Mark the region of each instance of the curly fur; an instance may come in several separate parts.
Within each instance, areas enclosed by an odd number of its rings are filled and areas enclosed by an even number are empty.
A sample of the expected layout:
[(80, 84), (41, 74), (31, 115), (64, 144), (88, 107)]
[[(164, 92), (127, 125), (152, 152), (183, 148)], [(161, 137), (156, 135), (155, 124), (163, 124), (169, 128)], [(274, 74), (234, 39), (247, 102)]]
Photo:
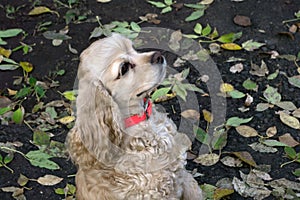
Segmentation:
[[(131, 41), (119, 35), (114, 35), (95, 42), (81, 54), (81, 60), (78, 71), (79, 85), (79, 92), (76, 103), (77, 115), (75, 126), (68, 134), (66, 143), (71, 157), (78, 168), (76, 179), (77, 190), (76, 194), (77, 200), (119, 200), (182, 199), (191, 200), (202, 199), (202, 193), (197, 183), (193, 178), (184, 168), (186, 156), (186, 152), (190, 147), (191, 143), (186, 135), (178, 132), (174, 123), (163, 113), (157, 112), (153, 107), (153, 112), (149, 119), (131, 127), (125, 128), (123, 122), (124, 118), (136, 114), (140, 114), (143, 110), (143, 100), (148, 92), (162, 80), (165, 74), (165, 63), (152, 62), (155, 52), (137, 53), (132, 47)], [(124, 75), (120, 76), (120, 66), (123, 62), (130, 62), (136, 64)]]

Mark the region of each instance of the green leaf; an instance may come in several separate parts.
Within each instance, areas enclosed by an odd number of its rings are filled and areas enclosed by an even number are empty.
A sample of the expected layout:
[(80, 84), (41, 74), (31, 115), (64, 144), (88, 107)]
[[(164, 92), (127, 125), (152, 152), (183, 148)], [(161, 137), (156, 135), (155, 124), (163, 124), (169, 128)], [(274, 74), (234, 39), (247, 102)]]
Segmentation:
[(191, 39), (196, 39), (200, 37), (200, 36), (192, 34), (183, 34), (183, 38), (184, 37)]
[(226, 146), (227, 142), (227, 131), (223, 128), (214, 132), (213, 138), (211, 144), (212, 142), (212, 148), (215, 150), (220, 150), (224, 147)]
[(55, 191), (56, 194), (63, 195), (65, 194), (65, 192), (63, 188), (56, 188)]
[(12, 110), (10, 107), (2, 107), (4, 108), (0, 108), (0, 115), (2, 115)]
[(72, 101), (76, 100), (77, 91), (75, 90), (71, 90), (73, 91), (65, 91), (63, 94), (64, 97), (69, 100)]
[(186, 101), (187, 92), (185, 88), (183, 87), (181, 86), (183, 85), (177, 84), (173, 86), (172, 91), (176, 93), (176, 95), (177, 95), (185, 101)]
[(300, 10), (294, 14), (296, 18), (300, 18)]
[(211, 28), (209, 24), (207, 24), (207, 25), (202, 31), (202, 35), (205, 36), (206, 36), (210, 34), (212, 29)]
[(91, 33), (89, 39), (94, 38), (100, 37), (103, 33), (103, 29), (101, 27), (98, 27), (94, 28), (94, 29)]
[(299, 177), (300, 175), (300, 168), (297, 169), (291, 173), (295, 174), (294, 175)]
[(164, 0), (164, 3), (169, 6), (173, 4), (173, 0)]
[(197, 23), (194, 28), (194, 32), (200, 35), (201, 35), (202, 31), (202, 25), (199, 23)]
[(141, 27), (136, 23), (135, 22), (131, 22), (130, 25), (131, 29), (136, 32), (140, 32), (141, 31)]
[(245, 94), (237, 90), (234, 90), (227, 93), (233, 98), (236, 98), (237, 99), (245, 97)]
[(185, 7), (196, 9), (198, 10), (199, 9), (205, 9), (205, 5), (199, 4), (184, 4)]
[(18, 63), (11, 59), (4, 57), (3, 56), (3, 61), (11, 64), (18, 65), (20, 65)]
[(33, 143), (36, 145), (40, 146), (45, 145), (49, 145), (50, 143), (50, 136), (45, 132), (40, 130), (36, 130), (35, 132), (34, 130), (33, 137)]
[(19, 65), (9, 64), (1, 64), (0, 66), (0, 70), (14, 70), (20, 67)]
[(249, 40), (243, 43), (242, 44), (243, 49), (247, 50), (248, 51), (252, 51), (257, 49), (264, 45), (265, 45), (265, 43), (261, 43), (253, 41), (253, 39), (252, 39), (250, 40)]
[(203, 10), (199, 10), (192, 12), (189, 16), (185, 18), (185, 21), (189, 22), (192, 21), (196, 20), (203, 16), (204, 14), (204, 8)]
[(57, 113), (54, 107), (46, 107), (45, 111), (50, 115), (51, 119), (53, 119), (57, 118)]
[(248, 79), (243, 82), (243, 84), (242, 84), (245, 89), (250, 90), (257, 90), (257, 86), (258, 87), (256, 83), (248, 78)]
[(278, 76), (279, 72), (278, 68), (275, 72), (269, 75), (268, 75), (267, 79), (269, 80), (273, 80), (274, 79)]
[(29, 151), (26, 155), (26, 156), (29, 160), (32, 165), (35, 166), (42, 168), (50, 169), (51, 170), (60, 169), (60, 167), (54, 162), (48, 159), (52, 157), (52, 156), (48, 155), (50, 154), (45, 153), (40, 150), (37, 150), (33, 151)]
[(189, 74), (190, 70), (190, 68), (188, 68), (184, 69), (181, 73), (182, 75), (182, 79), (186, 79)]
[(5, 38), (17, 36), (19, 33), (23, 32), (23, 30), (18, 28), (16, 28), (14, 29), (0, 30), (0, 38)]
[(275, 105), (285, 110), (292, 111), (296, 110), (297, 108), (294, 104), (293, 102), (289, 101), (282, 101), (275, 104)]
[(151, 1), (146, 1), (149, 3), (153, 5), (158, 8), (163, 8), (167, 6), (166, 4), (165, 6), (165, 4), (161, 2)]
[(162, 14), (172, 11), (172, 7), (170, 6), (163, 8), (161, 12)]
[(289, 146), (287, 144), (280, 142), (276, 140), (270, 139), (262, 141), (262, 143), (268, 146), (274, 147), (275, 146), (280, 147), (284, 147)]
[(4, 158), (3, 160), (4, 164), (8, 164), (9, 163), (13, 160), (14, 156), (14, 154), (12, 153), (8, 153)]
[(46, 39), (55, 40), (53, 39), (60, 40), (66, 40), (71, 39), (73, 38), (65, 34), (59, 33), (54, 32), (56, 31), (47, 31), (43, 33), (43, 35)]
[(28, 95), (32, 92), (32, 88), (28, 87), (26, 87), (21, 89), (20, 89), (15, 96), (15, 98), (22, 98)]
[(245, 118), (234, 117), (229, 118), (226, 122), (226, 126), (230, 126), (235, 127), (240, 126), (242, 124), (247, 123), (251, 121), (253, 117), (247, 118), (243, 119)]
[(197, 85), (191, 84), (182, 84), (182, 88), (183, 87), (187, 90), (198, 92), (204, 94), (202, 93), (206, 93), (201, 89), (196, 86)]
[(277, 92), (277, 88), (275, 88), (271, 86), (267, 86), (267, 88), (263, 93), (264, 97), (266, 98), (269, 103), (274, 104), (279, 103), (281, 100), (281, 95)]
[(296, 75), (298, 76), (289, 77), (288, 80), (289, 83), (294, 86), (300, 88), (300, 75)]
[(295, 159), (297, 154), (294, 148), (287, 146), (285, 146), (284, 149), (285, 153), (292, 159)]
[(40, 85), (36, 85), (34, 88), (35, 92), (38, 96), (40, 98), (44, 97), (46, 92)]
[(209, 145), (210, 139), (209, 134), (205, 132), (206, 131), (202, 129), (202, 128), (194, 126), (193, 129), (194, 134), (195, 132), (196, 138), (196, 139), (200, 142), (204, 144)]
[(23, 107), (19, 107), (16, 111), (13, 112), (12, 119), (16, 124), (21, 124), (23, 120), (24, 116), (24, 109), (21, 108)]
[(223, 43), (231, 43), (238, 39), (242, 36), (242, 32), (237, 32), (239, 33), (229, 33), (221, 36), (216, 40)]
[(169, 87), (165, 87), (167, 88), (161, 88), (155, 91), (151, 96), (152, 101), (154, 101), (159, 98), (165, 96), (169, 92), (171, 88)]

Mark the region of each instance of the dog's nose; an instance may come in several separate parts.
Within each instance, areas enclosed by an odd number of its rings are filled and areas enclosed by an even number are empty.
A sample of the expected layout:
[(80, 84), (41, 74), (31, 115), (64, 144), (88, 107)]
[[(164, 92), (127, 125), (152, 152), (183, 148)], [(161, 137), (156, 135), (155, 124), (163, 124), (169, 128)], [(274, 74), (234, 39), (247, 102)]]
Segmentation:
[(164, 58), (159, 51), (157, 51), (154, 53), (153, 54), (151, 58), (151, 64), (163, 64), (164, 62)]

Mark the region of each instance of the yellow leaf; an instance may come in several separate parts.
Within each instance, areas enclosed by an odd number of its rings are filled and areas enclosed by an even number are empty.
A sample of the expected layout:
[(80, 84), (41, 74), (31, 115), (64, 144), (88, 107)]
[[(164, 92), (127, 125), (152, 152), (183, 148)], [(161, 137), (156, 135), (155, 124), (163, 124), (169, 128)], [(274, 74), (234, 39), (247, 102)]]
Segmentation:
[(18, 91), (7, 88), (9, 96), (14, 96)]
[(7, 58), (9, 58), (9, 57), (11, 54), (11, 50), (3, 49), (5, 48), (0, 47), (0, 55), (2, 55)]
[(64, 117), (59, 119), (58, 121), (63, 124), (68, 124), (74, 121), (75, 119), (75, 117), (73, 116), (66, 116)]
[(34, 8), (27, 14), (30, 15), (38, 15), (46, 13), (50, 13), (54, 12), (47, 7), (45, 6), (39, 6)]
[(292, 128), (296, 129), (300, 129), (300, 123), (298, 119), (283, 112), (280, 112), (280, 119), (283, 123)]
[(33, 65), (31, 63), (27, 62), (21, 62), (19, 63), (20, 65), (23, 69), (25, 71), (29, 73), (30, 72), (33, 70)]
[(235, 192), (234, 191), (233, 189), (219, 188), (217, 188), (214, 192), (214, 196), (213, 194), (214, 200), (219, 200)]
[(208, 111), (205, 109), (202, 110), (202, 111), (205, 121), (209, 122), (210, 124), (213, 120), (213, 116), (212, 113)]
[(243, 48), (237, 44), (233, 43), (224, 43), (226, 44), (221, 44), (221, 46), (223, 49), (230, 50), (240, 50)]
[(227, 83), (222, 83), (220, 87), (220, 91), (223, 93), (226, 93), (234, 90), (234, 88), (231, 84)]

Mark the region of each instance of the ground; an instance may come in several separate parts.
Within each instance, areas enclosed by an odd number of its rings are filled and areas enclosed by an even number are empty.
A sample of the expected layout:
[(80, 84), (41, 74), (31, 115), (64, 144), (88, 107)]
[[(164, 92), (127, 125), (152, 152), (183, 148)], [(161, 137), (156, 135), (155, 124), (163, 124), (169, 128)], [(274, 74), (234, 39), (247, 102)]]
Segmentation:
[[(11, 106), (13, 110), (7, 112), (6, 120), (0, 108), (0, 129), (1, 155), (5, 157), (9, 151), (3, 149), (4, 144), (24, 154), (39, 149), (44, 143), (33, 138), (33, 134), (45, 124), (51, 127), (47, 129), (44, 125), (42, 130), (51, 136), (51, 140), (63, 143), (72, 123), (62, 123), (58, 119), (71, 114), (70, 99), (63, 97), (62, 92), (73, 90), (79, 59), (79, 53), (98, 38), (89, 38), (94, 28), (99, 26), (96, 16), (100, 18), (102, 25), (116, 21), (140, 22), (139, 17), (151, 13), (157, 13), (160, 23), (141, 22), (139, 26), (144, 27), (148, 26), (166, 28), (186, 34), (195, 34), (194, 28), (197, 23), (217, 29), (219, 35), (242, 32), (242, 36), (233, 42), (240, 45), (251, 39), (264, 45), (250, 50), (245, 48), (230, 50), (225, 45), (215, 54), (211, 53), (210, 57), (216, 65), (224, 83), (228, 83), (227, 87), (233, 86), (235, 90), (252, 96), (253, 100), (246, 111), (241, 111), (246, 97), (232, 97), (230, 91), (226, 91), (226, 114), (224, 130), (227, 137), (219, 142), (227, 142), (225, 147), (215, 147), (213, 152), (221, 155), (221, 159), (228, 156), (244, 164), (239, 167), (234, 167), (219, 161), (208, 166), (192, 161), (198, 154), (203, 142), (203, 133), (198, 133), (198, 137), (194, 140), (192, 149), (189, 153), (188, 169), (194, 172), (197, 181), (206, 192), (209, 185), (229, 189), (231, 194), (225, 199), (264, 199), (255, 191), (274, 191), (271, 195), (266, 195), (266, 199), (282, 198), (295, 199), (299, 198), (299, 174), (300, 162), (298, 154), (288, 153), (294, 150), (298, 153), (300, 139), (299, 130), (300, 86), (299, 79), (300, 69), (298, 65), (300, 36), (299, 37), (300, 0), (264, 0), (224, 1), (220, 0), (208, 1), (203, 16), (190, 22), (184, 21), (194, 10), (181, 3), (196, 3), (199, 1), (178, 1), (172, 6), (172, 12), (161, 13), (162, 9), (150, 4), (146, 1), (129, 1), (113, 0), (107, 3), (102, 3), (95, 0), (74, 1), (58, 0), (15, 1), (1, 0), (0, 5), (0, 30), (18, 28), (25, 31), (15, 36), (6, 38), (0, 34), (0, 38), (8, 43), (0, 45), (0, 61), (5, 57), (4, 49), (14, 49), (19, 46), (31, 45), (32, 51), (26, 53), (21, 49), (12, 52), (10, 58), (18, 63), (22, 60), (33, 65), (33, 71), (25, 72), (24, 66), (14, 70), (3, 70), (1, 66), (5, 61), (0, 62), (0, 86), (1, 107)], [(11, 192), (4, 192), (3, 188), (11, 186), (23, 188), (20, 193), (32, 200), (43, 199), (63, 199), (64, 195), (55, 193), (55, 188), (65, 188), (67, 183), (74, 184), (75, 165), (65, 156), (55, 154), (51, 160), (58, 164), (61, 168), (52, 170), (34, 166), (20, 153), (16, 152), (12, 161), (7, 163), (7, 167), (13, 170), (13, 173), (1, 164), (0, 193), (1, 199), (14, 199)], [(189, 67), (191, 69), (187, 81), (205, 91), (197, 94), (198, 110), (201, 114), (198, 125), (204, 131), (208, 125), (207, 115), (203, 115), (203, 110), (213, 111), (210, 97), (214, 96), (209, 89), (209, 82), (201, 81), (206, 72), (199, 72), (188, 62), (174, 69), (179, 72)], [(180, 107), (182, 100), (178, 97), (157, 104), (164, 108), (179, 127), (184, 109)], [(34, 93), (37, 87), (33, 85), (31, 93), (17, 98), (12, 93), (28, 86), (28, 76), (47, 84), (47, 88), (42, 84), (46, 96), (39, 99)], [(45, 37), (45, 31), (58, 31), (66, 27), (68, 23), (68, 35), (72, 39), (65, 40), (60, 46), (54, 46), (51, 39)], [(253, 169), (263, 171), (265, 176), (270, 175), (274, 181), (283, 178), (293, 181), (277, 185), (267, 178), (256, 178), (253, 184), (246, 181), (240, 172), (254, 174)], [(48, 173), (64, 179), (52, 186), (46, 186), (35, 181)], [(270, 149), (277, 150), (273, 153), (263, 153), (248, 146), (255, 141)], [(65, 105), (44, 106), (34, 113), (31, 109), (40, 102), (48, 103), (58, 99)], [(230, 117), (248, 118), (253, 117), (250, 122), (234, 125), (227, 122)], [(25, 110), (24, 122), (19, 123), (18, 118), (12, 116), (21, 105)], [(164, 51), (164, 54), (171, 68), (177, 57), (176, 53)], [(237, 15), (246, 16), (251, 20), (251, 24), (242, 24), (233, 20)], [(28, 14), (34, 7), (47, 6), (47, 13)], [(207, 51), (214, 39), (207, 37), (201, 37), (205, 42), (200, 43)], [(262, 59), (267, 66), (267, 70), (260, 69), (258, 74), (252, 73), (255, 65), (261, 66)], [(238, 73), (232, 73), (230, 68), (240, 62), (244, 69)], [(256, 84), (255, 88), (247, 89), (243, 83), (249, 78)], [(235, 179), (235, 187), (219, 184), (222, 178), (228, 178), (230, 184)], [(18, 179), (22, 173), (30, 180), (22, 185)], [(282, 101), (293, 102), (293, 107), (277, 106)], [(242, 133), (254, 131), (248, 127), (255, 129), (253, 137), (244, 137)], [(243, 58), (243, 61), (227, 62), (230, 57)], [(262, 103), (269, 103), (265, 111), (258, 111), (259, 105), (267, 105)], [(277, 131), (273, 136), (267, 129), (275, 126)], [(254, 158), (243, 156), (238, 152), (247, 152)], [(24, 78), (20, 84), (13, 83), (18, 77)], [(275, 191), (276, 186), (284, 191), (278, 195)], [(213, 121), (218, 121), (218, 114), (214, 112)], [(246, 193), (237, 187), (245, 186)], [(270, 170), (263, 170), (263, 166), (268, 165)], [(52, 22), (46, 26), (40, 26), (46, 22)], [(268, 89), (272, 90), (270, 95), (266, 94)], [(294, 82), (287, 77), (295, 77)], [(224, 43), (216, 40), (217, 45)], [(213, 195), (207, 194), (207, 200)], [(5, 104), (4, 99), (11, 102)], [(242, 183), (238, 184), (237, 177)], [(291, 136), (286, 139), (287, 133)], [(284, 23), (287, 19), (291, 22)], [(281, 101), (276, 97), (281, 96)], [(289, 164), (283, 164), (295, 160)]]

